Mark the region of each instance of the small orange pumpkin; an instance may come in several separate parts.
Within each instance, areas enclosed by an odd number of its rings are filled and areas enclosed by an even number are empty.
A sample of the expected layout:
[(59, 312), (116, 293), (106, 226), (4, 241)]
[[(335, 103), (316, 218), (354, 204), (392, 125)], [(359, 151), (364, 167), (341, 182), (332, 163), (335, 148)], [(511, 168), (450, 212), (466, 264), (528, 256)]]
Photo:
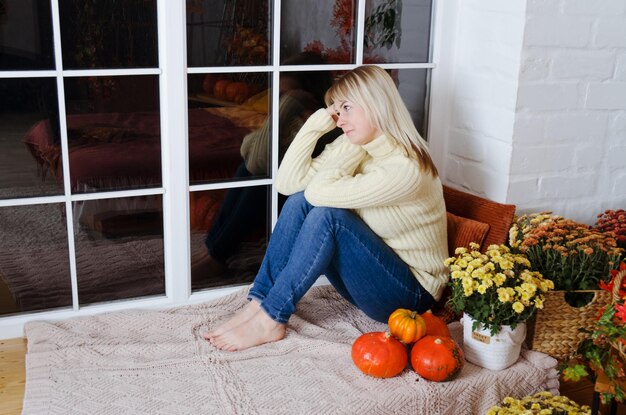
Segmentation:
[(443, 320), (436, 316), (429, 310), (424, 313), (420, 316), (424, 319), (426, 326), (426, 335), (443, 336), (450, 337), (450, 333), (447, 324)]
[(411, 352), (411, 364), (413, 368), (419, 375), (428, 380), (439, 382), (448, 381), (453, 379), (459, 374), (463, 367), (465, 361), (463, 352), (461, 348), (451, 337), (437, 336), (426, 336), (413, 345)]
[(356, 366), (364, 373), (371, 376), (381, 378), (386, 378), (393, 377), (401, 373), (408, 364), (408, 355), (405, 346), (396, 339), (388, 332), (370, 332), (362, 335), (357, 338), (353, 344), (351, 353), (352, 359)]
[(389, 317), (388, 324), (390, 332), (397, 338), (407, 344), (414, 343), (426, 334), (426, 324), (423, 318), (415, 311), (400, 308), (394, 311)]

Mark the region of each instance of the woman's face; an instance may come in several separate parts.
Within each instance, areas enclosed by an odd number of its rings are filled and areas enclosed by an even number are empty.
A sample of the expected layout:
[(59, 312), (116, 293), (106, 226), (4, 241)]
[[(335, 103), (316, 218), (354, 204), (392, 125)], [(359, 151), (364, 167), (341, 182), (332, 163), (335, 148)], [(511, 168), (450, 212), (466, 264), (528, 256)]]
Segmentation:
[(338, 117), (336, 121), (338, 127), (341, 128), (352, 144), (365, 145), (377, 137), (382, 134), (375, 125), (362, 107), (350, 101), (342, 101), (334, 104), (334, 108)]

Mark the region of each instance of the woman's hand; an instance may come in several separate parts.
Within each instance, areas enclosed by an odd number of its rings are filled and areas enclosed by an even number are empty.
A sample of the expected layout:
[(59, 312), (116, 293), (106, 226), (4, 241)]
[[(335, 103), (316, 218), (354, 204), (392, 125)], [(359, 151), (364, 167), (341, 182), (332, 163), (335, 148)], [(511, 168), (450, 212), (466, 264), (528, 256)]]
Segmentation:
[(339, 112), (334, 103), (327, 107), (326, 110), (331, 117), (332, 117), (335, 122), (336, 123), (338, 119), (338, 114)]

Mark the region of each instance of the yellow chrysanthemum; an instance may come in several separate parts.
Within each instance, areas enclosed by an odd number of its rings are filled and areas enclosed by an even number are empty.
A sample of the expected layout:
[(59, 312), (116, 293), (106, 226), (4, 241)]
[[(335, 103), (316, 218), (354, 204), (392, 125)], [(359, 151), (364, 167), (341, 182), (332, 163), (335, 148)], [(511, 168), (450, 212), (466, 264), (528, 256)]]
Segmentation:
[(515, 312), (519, 314), (523, 312), (525, 307), (524, 306), (521, 302), (517, 301), (518, 302), (513, 303), (512, 307)]

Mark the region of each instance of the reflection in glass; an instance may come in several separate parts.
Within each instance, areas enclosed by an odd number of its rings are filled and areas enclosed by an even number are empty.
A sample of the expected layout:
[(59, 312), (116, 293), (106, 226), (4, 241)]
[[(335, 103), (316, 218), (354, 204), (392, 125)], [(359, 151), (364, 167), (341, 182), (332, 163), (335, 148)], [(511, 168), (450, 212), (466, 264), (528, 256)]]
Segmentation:
[[(317, 71), (304, 71), (282, 72), (280, 76), (280, 100), (279, 123), (279, 164), (295, 136), (309, 116), (319, 109), (325, 107), (324, 98), (325, 93), (332, 83), (331, 71), (321, 70)], [(315, 156), (321, 152), (326, 144), (330, 143), (341, 134), (341, 130), (337, 128), (321, 137), (318, 141), (312, 156)], [(314, 52), (306, 52), (295, 56), (312, 55)], [(304, 60), (322, 59), (316, 54), (317, 58), (308, 57)]]
[(37, 70), (54, 69), (54, 56), (50, 0), (2, 0), (0, 4), (0, 70)]
[(60, 136), (56, 80), (52, 78), (10, 78), (0, 80), (0, 199), (63, 194), (62, 158), (60, 151)]
[(313, 51), (321, 54), (327, 63), (334, 64), (343, 64), (354, 63), (355, 48), (356, 18), (356, 0), (283, 0), (281, 4), (281, 64), (289, 64), (288, 60), (295, 55), (303, 51)]
[[(271, 130), (269, 124), (264, 122), (268, 119), (269, 100), (272, 92), (268, 89), (271, 76), (267, 73), (235, 73), (233, 74), (193, 74), (188, 76), (189, 100), (188, 122), (189, 128), (189, 153), (190, 183), (195, 184), (248, 177), (269, 177), (268, 153)], [(250, 160), (255, 159), (256, 168), (245, 176), (237, 175), (237, 168), (245, 159)], [(262, 154), (266, 156), (264, 160), (258, 159), (247, 153)]]
[(92, 303), (155, 295), (164, 295), (163, 213), (161, 195), (74, 202), (75, 242), (79, 300), (81, 305)]
[(191, 266), (192, 288), (196, 290), (211, 287), (249, 283), (255, 278), (264, 255), (269, 235), (270, 190), (268, 186), (252, 186), (246, 187), (190, 193), (191, 234), (191, 247), (192, 251)]
[(189, 67), (228, 66), (267, 65), (271, 63), (270, 31), (272, 14), (268, 0), (251, 0), (243, 1), (221, 0), (186, 0), (187, 22), (187, 58)]
[(392, 63), (429, 62), (430, 33), (432, 6), (432, 0), (367, 0), (365, 14), (364, 63)]
[(72, 193), (95, 192), (161, 186), (161, 150), (158, 77), (154, 75), (138, 76), (84, 77), (65, 78), (69, 155)]
[(400, 69), (398, 70), (391, 70), (390, 72), (395, 81), (401, 96), (405, 104), (418, 131), (423, 138), (427, 140), (427, 113), (428, 109), (426, 105), (429, 87), (428, 82), (428, 69)]
[(9, 314), (63, 307), (71, 307), (72, 301), (65, 209), (64, 204), (43, 204), (0, 208), (0, 227), (2, 234), (0, 241), (0, 314)]
[(64, 0), (59, 2), (59, 8), (61, 28), (61, 39), (64, 69), (128, 68), (158, 67), (157, 30), (157, 19), (156, 0), (116, 0), (100, 1)]

